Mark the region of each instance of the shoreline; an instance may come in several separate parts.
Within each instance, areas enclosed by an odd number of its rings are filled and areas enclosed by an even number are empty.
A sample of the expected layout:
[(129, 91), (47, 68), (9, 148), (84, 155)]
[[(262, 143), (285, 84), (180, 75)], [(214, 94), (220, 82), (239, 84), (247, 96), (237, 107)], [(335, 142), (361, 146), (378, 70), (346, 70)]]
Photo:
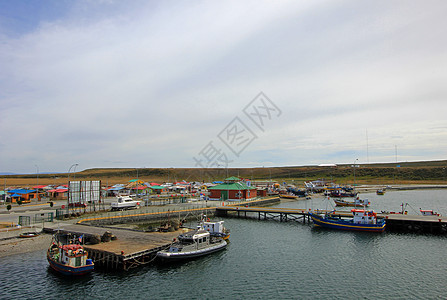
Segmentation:
[(31, 238), (23, 238), (15, 237), (7, 239), (0, 240), (0, 258), (14, 255), (44, 250), (48, 248), (51, 242), (52, 235), (50, 234), (41, 233), (39, 236)]
[[(43, 250), (46, 250), (49, 246), (51, 242), (52, 234), (42, 233), (39, 236), (31, 238), (19, 238), (18, 236), (5, 238), (0, 240), (0, 258), (14, 255)], [(387, 188), (390, 192), (395, 191), (401, 190), (402, 191), (418, 189), (438, 189), (447, 188), (447, 186), (431, 185), (404, 185), (399, 187)], [(378, 187), (384, 187), (377, 185), (365, 185), (361, 186), (357, 186), (357, 190), (360, 194), (364, 193), (368, 193), (375, 192)], [(299, 197), (298, 199), (281, 199), (281, 202), (285, 202), (300, 201)], [(320, 198), (327, 197), (322, 194), (313, 194), (312, 198)]]

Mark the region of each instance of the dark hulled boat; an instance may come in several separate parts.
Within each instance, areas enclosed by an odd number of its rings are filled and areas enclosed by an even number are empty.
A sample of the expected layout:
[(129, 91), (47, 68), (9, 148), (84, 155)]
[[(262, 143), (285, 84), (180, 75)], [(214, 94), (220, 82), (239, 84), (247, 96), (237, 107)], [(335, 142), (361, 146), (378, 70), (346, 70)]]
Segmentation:
[(317, 213), (309, 213), (312, 219), (315, 226), (318, 226), (332, 229), (354, 231), (380, 232), (384, 232), (386, 224), (384, 219), (377, 219), (377, 216), (375, 212), (362, 209), (352, 209), (353, 216), (348, 218), (334, 217), (329, 214), (321, 215)]

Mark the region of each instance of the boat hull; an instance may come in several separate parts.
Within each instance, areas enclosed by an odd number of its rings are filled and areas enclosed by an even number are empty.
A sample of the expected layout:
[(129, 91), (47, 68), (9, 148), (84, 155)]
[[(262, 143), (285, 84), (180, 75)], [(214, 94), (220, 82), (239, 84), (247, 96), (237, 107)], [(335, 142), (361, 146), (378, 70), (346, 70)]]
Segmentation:
[(328, 195), (330, 195), (330, 197), (357, 197), (357, 193), (352, 193), (336, 192), (332, 192)]
[(335, 202), (336, 206), (356, 207), (368, 207), (370, 203), (369, 202), (366, 204), (361, 204), (353, 202), (342, 201), (335, 199), (334, 200), (334, 204)]
[(286, 195), (280, 194), (280, 198), (291, 199), (297, 199), (298, 197), (299, 196), (293, 195)]
[(85, 275), (92, 272), (94, 269), (94, 264), (77, 267), (70, 266), (59, 263), (52, 259), (48, 253), (47, 255), (47, 259), (51, 268), (57, 272), (67, 276), (78, 276)]
[(19, 238), (31, 238), (39, 236), (39, 234), (37, 233), (30, 232), (26, 233), (23, 233), (19, 235)]
[(157, 254), (157, 258), (161, 260), (162, 261), (179, 261), (191, 259), (207, 255), (225, 249), (228, 244), (225, 240), (222, 240), (221, 242), (213, 246), (203, 249), (191, 251), (183, 252), (179, 252), (159, 251)]
[(221, 238), (225, 240), (228, 240), (230, 236), (230, 233), (212, 233), (211, 236)]
[(377, 232), (384, 232), (386, 224), (384, 221), (381, 221), (377, 224), (355, 224), (351, 222), (340, 220), (332, 220), (315, 214), (309, 213), (314, 223), (314, 225), (332, 229), (341, 230), (354, 231)]

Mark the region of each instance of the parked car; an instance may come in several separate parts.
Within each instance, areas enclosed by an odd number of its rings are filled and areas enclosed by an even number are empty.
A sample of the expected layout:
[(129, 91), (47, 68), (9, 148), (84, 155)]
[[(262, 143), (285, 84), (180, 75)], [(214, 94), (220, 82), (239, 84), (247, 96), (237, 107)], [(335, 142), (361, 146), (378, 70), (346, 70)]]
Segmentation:
[(75, 203), (69, 203), (69, 206), (70, 208), (75, 207), (86, 208), (87, 206), (87, 204), (85, 203), (77, 202)]

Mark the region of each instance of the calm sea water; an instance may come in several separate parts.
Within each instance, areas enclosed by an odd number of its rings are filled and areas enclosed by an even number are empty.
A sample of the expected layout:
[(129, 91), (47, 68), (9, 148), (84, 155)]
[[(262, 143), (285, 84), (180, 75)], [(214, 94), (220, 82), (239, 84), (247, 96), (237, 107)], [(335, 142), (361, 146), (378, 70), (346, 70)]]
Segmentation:
[[(0, 258), (0, 299), (68, 299), (72, 298), (105, 299), (319, 299), (447, 299), (447, 265), (446, 250), (447, 238), (443, 236), (387, 233), (382, 234), (330, 231), (292, 222), (260, 221), (227, 218), (224, 223), (231, 229), (231, 242), (228, 248), (222, 252), (200, 259), (170, 266), (147, 266), (125, 273), (107, 273), (99, 271), (83, 278), (69, 279), (55, 274), (49, 270), (44, 251)], [(388, 192), (383, 197), (372, 194), (361, 196), (370, 200), (375, 210), (400, 211), (400, 203), (409, 203), (407, 210), (412, 213), (412, 208), (434, 209), (447, 216), (447, 191), (431, 190), (425, 191)], [(326, 201), (315, 199), (311, 201), (287, 202), (279, 206), (298, 208), (326, 208)]]

